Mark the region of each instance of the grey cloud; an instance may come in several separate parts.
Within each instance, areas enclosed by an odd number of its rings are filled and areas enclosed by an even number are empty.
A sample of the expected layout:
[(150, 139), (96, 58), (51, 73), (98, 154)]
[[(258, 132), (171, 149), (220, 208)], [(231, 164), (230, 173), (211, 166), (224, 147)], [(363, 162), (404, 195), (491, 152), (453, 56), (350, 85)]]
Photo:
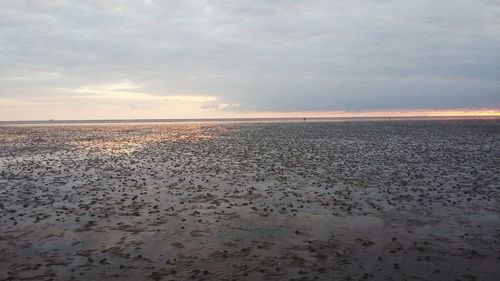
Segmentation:
[[(140, 85), (142, 91), (155, 95), (179, 94), (217, 96), (220, 103), (239, 104), (225, 109), (246, 111), (363, 110), (411, 108), (500, 107), (500, 6), (498, 1), (443, 0), (439, 1), (156, 1), (54, 1), (5, 1), (0, 4), (0, 97), (44, 97), (64, 100), (65, 95), (60, 89), (128, 80)], [(214, 108), (210, 103), (205, 108)]]

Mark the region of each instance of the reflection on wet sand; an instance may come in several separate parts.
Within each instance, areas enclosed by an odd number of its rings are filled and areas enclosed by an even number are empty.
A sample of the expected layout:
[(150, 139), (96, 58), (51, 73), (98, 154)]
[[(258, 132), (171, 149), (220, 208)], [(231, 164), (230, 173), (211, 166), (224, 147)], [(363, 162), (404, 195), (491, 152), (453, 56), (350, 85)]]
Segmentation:
[(496, 280), (500, 263), (499, 155), (500, 123), (496, 120), (440, 121), (347, 122), (337, 123), (208, 124), (14, 127), (0, 127), (0, 280), (354, 280)]
[(97, 152), (117, 154), (130, 154), (142, 148), (144, 145), (157, 142), (174, 142), (178, 141), (183, 142), (188, 142), (204, 140), (212, 138), (219, 131), (223, 128), (212, 127), (209, 129), (202, 125), (190, 125), (186, 126), (180, 125), (163, 126), (159, 125), (155, 126), (146, 126), (131, 125), (127, 126), (94, 127), (95, 132), (91, 135), (85, 134), (89, 131), (86, 131), (82, 137), (71, 143), (78, 148)]

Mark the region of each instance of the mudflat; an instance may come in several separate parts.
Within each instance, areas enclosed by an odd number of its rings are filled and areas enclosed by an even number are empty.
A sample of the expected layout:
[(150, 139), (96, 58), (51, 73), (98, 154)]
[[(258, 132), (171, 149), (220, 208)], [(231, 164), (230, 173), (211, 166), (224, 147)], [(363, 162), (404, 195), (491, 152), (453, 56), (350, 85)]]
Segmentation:
[(464, 280), (500, 280), (500, 119), (486, 120), (419, 120), (332, 122), (141, 124), (34, 126), (0, 127), (0, 280)]

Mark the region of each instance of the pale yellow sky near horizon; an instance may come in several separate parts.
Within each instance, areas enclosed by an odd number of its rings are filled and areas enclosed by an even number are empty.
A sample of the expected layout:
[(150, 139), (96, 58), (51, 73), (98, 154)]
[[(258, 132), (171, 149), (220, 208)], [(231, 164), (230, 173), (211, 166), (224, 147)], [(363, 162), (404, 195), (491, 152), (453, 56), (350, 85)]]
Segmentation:
[(171, 99), (159, 99), (152, 102), (127, 105), (119, 102), (112, 104), (107, 103), (103, 105), (98, 103), (92, 105), (76, 103), (68, 104), (46, 103), (42, 105), (38, 102), (34, 103), (27, 101), (22, 102), (3, 99), (0, 99), (0, 121), (42, 120), (54, 119), (59, 120), (81, 120), (114, 119), (178, 119), (201, 118), (258, 118), (301, 117), (368, 117), (385, 116), (389, 117), (418, 116), (500, 116), (500, 109), (460, 109), (428, 110), (416, 109), (412, 110), (362, 111), (325, 111), (285, 112), (234, 112), (217, 109), (202, 109), (204, 102), (191, 97), (185, 100), (181, 97)]
[(403, 109), (360, 111), (342, 111), (338, 110), (326, 111), (292, 111), (288, 112), (254, 111), (240, 111), (231, 109), (239, 105), (219, 103), (217, 97), (209, 95), (181, 94), (173, 93), (167, 96), (159, 96), (141, 91), (139, 86), (129, 81), (123, 81), (118, 83), (112, 83), (71, 88), (57, 88), (63, 94), (60, 98), (48, 99), (44, 97), (16, 98), (0, 98), (0, 120), (5, 121), (40, 120), (54, 119), (59, 120), (133, 119), (179, 119), (202, 118), (258, 118), (301, 117), (352, 117), (401, 116), (500, 116), (500, 109), (491, 108), (429, 109)]

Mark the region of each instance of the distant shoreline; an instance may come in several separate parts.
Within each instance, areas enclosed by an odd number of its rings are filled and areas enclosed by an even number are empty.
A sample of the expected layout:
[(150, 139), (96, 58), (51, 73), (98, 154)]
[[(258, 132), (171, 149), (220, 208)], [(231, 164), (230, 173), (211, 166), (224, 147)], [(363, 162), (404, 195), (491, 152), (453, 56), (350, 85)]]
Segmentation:
[(237, 123), (270, 122), (309, 122), (362, 121), (386, 121), (409, 120), (473, 120), (477, 119), (482, 120), (500, 119), (500, 116), (412, 116), (390, 117), (379, 117), (300, 117), (278, 118), (203, 118), (181, 119), (106, 119), (84, 120), (27, 120), (5, 121), (0, 121), (0, 125), (68, 125), (91, 124), (130, 124), (153, 123)]

